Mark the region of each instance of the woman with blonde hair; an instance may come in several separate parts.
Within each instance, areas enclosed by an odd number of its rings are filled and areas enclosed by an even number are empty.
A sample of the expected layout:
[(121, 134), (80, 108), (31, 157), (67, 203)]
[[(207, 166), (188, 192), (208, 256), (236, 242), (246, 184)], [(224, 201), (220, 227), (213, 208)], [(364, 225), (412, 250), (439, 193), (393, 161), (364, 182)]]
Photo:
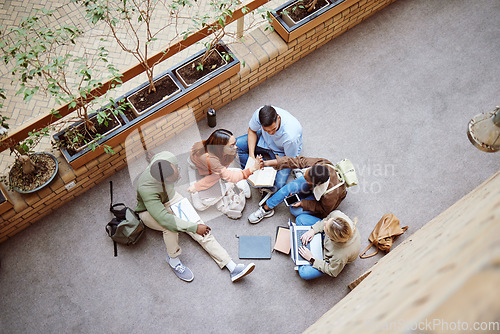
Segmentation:
[(335, 277), (342, 271), (346, 264), (354, 261), (357, 257), (360, 251), (360, 236), (356, 226), (357, 218), (353, 221), (346, 215), (339, 210), (333, 210), (326, 218), (322, 219), (306, 214), (299, 215), (296, 219), (296, 224), (299, 225), (311, 226), (311, 230), (302, 235), (301, 240), (304, 245), (307, 245), (312, 239), (316, 233), (324, 233), (323, 244), (323, 259), (315, 259), (309, 249), (303, 246), (299, 247), (299, 253), (303, 258), (312, 264), (299, 266), (298, 270), (301, 278), (308, 280), (322, 276), (326, 274), (330, 276)]

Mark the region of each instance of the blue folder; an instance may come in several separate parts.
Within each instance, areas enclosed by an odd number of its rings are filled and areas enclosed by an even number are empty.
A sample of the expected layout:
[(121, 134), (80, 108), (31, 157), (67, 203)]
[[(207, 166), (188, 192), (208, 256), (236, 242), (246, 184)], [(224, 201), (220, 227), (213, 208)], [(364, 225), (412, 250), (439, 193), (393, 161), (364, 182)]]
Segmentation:
[(239, 236), (239, 259), (271, 259), (271, 236)]

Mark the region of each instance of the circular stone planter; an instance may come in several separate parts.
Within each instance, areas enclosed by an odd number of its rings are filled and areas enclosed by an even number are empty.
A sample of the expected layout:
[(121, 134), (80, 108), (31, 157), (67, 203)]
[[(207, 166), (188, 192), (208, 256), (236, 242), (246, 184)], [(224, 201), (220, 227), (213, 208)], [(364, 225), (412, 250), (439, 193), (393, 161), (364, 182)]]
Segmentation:
[[(41, 152), (39, 153), (34, 153), (31, 155), (45, 155), (51, 158), (55, 163), (55, 169), (53, 175), (43, 184), (31, 190), (27, 190), (25, 191), (20, 189), (16, 187), (12, 187), (16, 192), (24, 194), (28, 194), (33, 193), (45, 187), (51, 183), (57, 174), (58, 172), (58, 162), (55, 156), (49, 153), (45, 152)], [(9, 180), (11, 178), (10, 174), (9, 176)]]

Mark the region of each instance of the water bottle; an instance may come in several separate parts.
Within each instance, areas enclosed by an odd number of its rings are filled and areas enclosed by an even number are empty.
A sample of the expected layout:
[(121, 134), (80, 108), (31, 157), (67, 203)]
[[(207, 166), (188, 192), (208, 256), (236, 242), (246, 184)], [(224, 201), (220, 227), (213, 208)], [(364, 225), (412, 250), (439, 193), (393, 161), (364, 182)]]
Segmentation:
[(208, 126), (212, 128), (216, 126), (216, 112), (213, 108), (209, 108), (207, 111), (207, 120)]

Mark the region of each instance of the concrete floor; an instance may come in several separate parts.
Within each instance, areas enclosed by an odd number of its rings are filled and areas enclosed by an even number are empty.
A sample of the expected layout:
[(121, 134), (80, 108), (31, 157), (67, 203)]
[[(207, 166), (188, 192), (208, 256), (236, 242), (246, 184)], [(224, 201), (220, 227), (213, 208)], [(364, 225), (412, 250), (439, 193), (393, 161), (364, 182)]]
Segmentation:
[[(490, 111), (500, 103), (500, 2), (495, 0), (400, 0), (218, 111), (218, 127), (226, 128), (238, 135), (245, 133), (251, 113), (263, 104), (275, 104), (293, 113), (304, 126), (304, 156), (328, 157), (333, 163), (347, 157), (354, 161), (361, 184), (351, 189), (339, 209), (353, 217), (358, 217), (363, 248), (373, 227), (384, 213), (393, 212), (409, 228), (396, 245), (500, 169), (500, 154), (481, 153), (468, 142), (466, 129), (469, 119), (477, 113)], [(278, 253), (269, 260), (256, 260), (256, 271), (238, 283), (231, 283), (227, 270), (220, 270), (204, 251), (186, 235), (181, 235), (182, 261), (194, 271), (195, 279), (191, 284), (178, 280), (165, 262), (165, 249), (160, 233), (149, 230), (136, 246), (119, 248), (119, 256), (114, 258), (111, 242), (104, 232), (104, 225), (110, 220), (108, 183), (104, 182), (0, 246), (0, 326), (2, 333), (298, 333), (303, 331), (348, 293), (347, 285), (372, 266), (382, 255), (349, 264), (337, 278), (324, 277), (307, 283), (299, 278), (288, 256)], [(245, 217), (257, 208), (257, 195), (255, 191), (241, 219), (234, 221), (210, 211), (203, 214), (217, 239), (238, 262), (238, 241), (235, 235), (274, 235), (277, 226), (285, 224), (291, 216), (283, 205), (278, 208), (275, 216), (251, 226)], [(193, 142), (210, 134), (212, 130), (203, 121), (162, 147), (184, 158)], [(140, 166), (124, 170), (110, 178), (114, 183), (116, 201), (124, 201), (131, 206), (135, 205), (134, 178)], [(188, 186), (185, 167), (184, 180), (178, 185), (181, 192)]]

